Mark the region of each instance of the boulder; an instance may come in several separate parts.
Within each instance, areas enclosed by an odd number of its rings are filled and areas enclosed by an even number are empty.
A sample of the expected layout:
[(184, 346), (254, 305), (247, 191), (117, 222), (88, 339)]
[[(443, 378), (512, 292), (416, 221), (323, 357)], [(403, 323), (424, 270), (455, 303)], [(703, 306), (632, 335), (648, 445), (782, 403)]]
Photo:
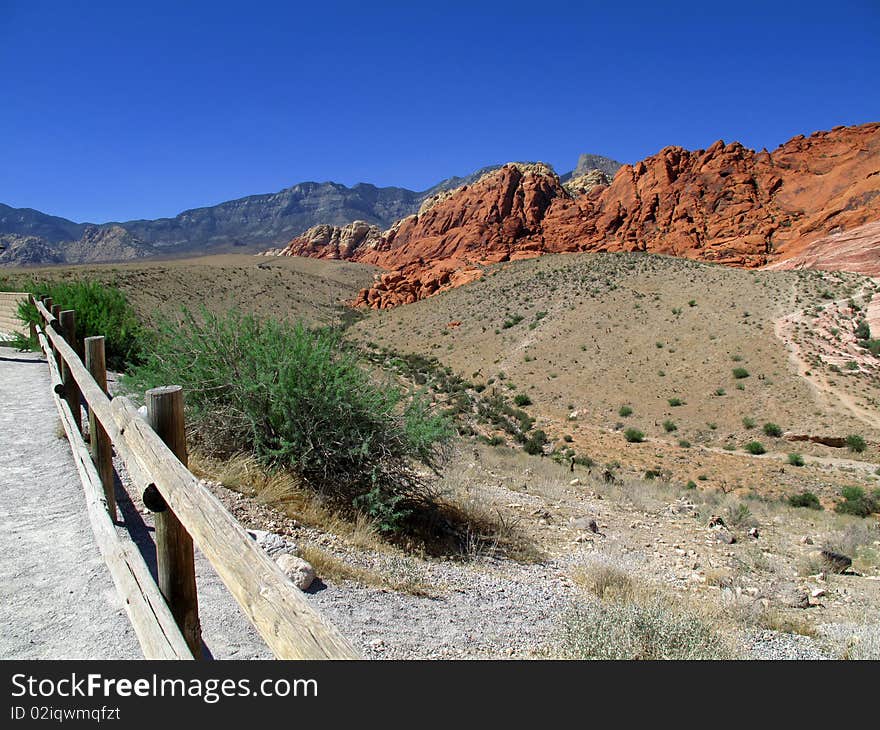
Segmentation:
[(276, 557), (276, 563), (290, 580), (301, 590), (307, 590), (312, 584), (316, 577), (315, 571), (312, 565), (304, 559), (290, 553), (282, 553)]

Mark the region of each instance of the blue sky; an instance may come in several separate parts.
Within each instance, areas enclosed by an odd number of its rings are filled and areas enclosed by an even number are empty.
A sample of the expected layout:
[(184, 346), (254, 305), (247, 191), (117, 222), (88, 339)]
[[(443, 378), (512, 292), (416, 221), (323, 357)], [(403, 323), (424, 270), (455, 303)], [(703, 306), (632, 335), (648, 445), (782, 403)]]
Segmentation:
[(880, 1), (842, 0), (830, 2), (550, 2), (279, 2), (50, 2), (42, 0), (0, 0), (0, 202), (91, 222), (172, 216), (184, 209), (281, 188), (306, 179), (426, 188), (440, 179), (509, 160), (540, 159), (565, 172), (587, 151), (632, 163), (670, 144), (701, 149), (719, 138), (769, 150), (796, 134), (880, 119)]

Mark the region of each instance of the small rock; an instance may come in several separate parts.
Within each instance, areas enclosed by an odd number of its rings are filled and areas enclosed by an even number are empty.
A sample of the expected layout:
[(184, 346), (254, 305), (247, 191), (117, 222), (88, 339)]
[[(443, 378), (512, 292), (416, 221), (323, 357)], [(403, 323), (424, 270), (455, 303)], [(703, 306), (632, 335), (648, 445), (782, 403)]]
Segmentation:
[(276, 558), (276, 563), (293, 583), (301, 590), (306, 590), (310, 587), (316, 576), (314, 569), (310, 563), (299, 557), (288, 553), (283, 553)]
[(749, 537), (753, 538), (754, 539), (758, 539), (759, 537), (759, 533), (756, 527), (753, 527), (749, 529), (748, 533)]
[(708, 523), (708, 528), (719, 527), (724, 527), (726, 526), (722, 517), (716, 515), (712, 515)]
[(273, 556), (282, 552), (290, 552), (296, 548), (279, 535), (269, 531), (254, 529), (248, 529), (247, 532), (268, 555)]
[(817, 598), (824, 597), (827, 593), (825, 589), (821, 588), (817, 588), (812, 590), (811, 594), (812, 598)]
[(800, 541), (801, 544), (809, 545), (813, 545), (815, 543), (814, 542), (811, 536), (803, 536)]
[(580, 484), (580, 479), (578, 478), (574, 478), (569, 482), (570, 486), (576, 486)]

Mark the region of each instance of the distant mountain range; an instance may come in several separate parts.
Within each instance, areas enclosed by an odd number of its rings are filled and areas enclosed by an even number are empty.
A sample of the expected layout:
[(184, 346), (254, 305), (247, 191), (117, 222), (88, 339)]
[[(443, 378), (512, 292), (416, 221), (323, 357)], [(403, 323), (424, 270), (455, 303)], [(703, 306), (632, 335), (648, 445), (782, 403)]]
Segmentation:
[[(121, 261), (151, 256), (171, 256), (216, 253), (232, 251), (255, 252), (286, 243), (313, 226), (320, 224), (343, 226), (359, 219), (385, 230), (395, 222), (418, 211), (423, 201), (440, 193), (471, 184), (484, 175), (501, 167), (497, 165), (484, 168), (464, 177), (451, 177), (422, 192), (396, 187), (378, 187), (363, 182), (351, 187), (332, 182), (302, 182), (275, 193), (248, 196), (213, 206), (187, 210), (172, 218), (95, 224), (75, 222), (28, 208), (14, 208), (0, 203), (0, 266)], [(568, 179), (585, 165), (593, 165), (613, 174), (622, 164), (597, 155), (582, 155), (576, 170), (562, 177)]]

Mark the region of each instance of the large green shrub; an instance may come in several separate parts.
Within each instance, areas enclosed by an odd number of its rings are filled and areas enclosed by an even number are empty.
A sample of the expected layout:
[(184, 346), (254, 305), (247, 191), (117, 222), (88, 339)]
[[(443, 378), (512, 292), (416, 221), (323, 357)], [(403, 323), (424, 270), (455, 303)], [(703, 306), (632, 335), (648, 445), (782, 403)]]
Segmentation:
[(355, 352), (345, 347), (338, 334), (329, 330), (309, 330), (302, 324), (263, 320), (233, 311), (221, 316), (203, 310), (199, 317), (185, 311), (180, 322), (164, 322), (158, 329), (156, 345), (143, 364), (135, 368), (125, 382), (127, 389), (138, 392), (161, 385), (176, 384), (184, 387), (188, 424), (202, 448), (221, 453), (250, 452), (268, 466), (291, 469), (321, 493), (368, 512), (386, 532), (400, 529), (413, 508), (431, 502), (429, 486), (411, 462), (416, 459), (435, 469), (453, 430), (446, 419), (433, 413), (426, 398), (415, 394), (408, 396), (392, 385), (377, 385), (359, 365)]
[(645, 435), (643, 432), (638, 429), (634, 428), (627, 428), (624, 433), (625, 438), (627, 442), (632, 443), (640, 443), (644, 441)]
[(872, 513), (880, 511), (880, 490), (876, 490), (870, 495), (866, 494), (864, 490), (857, 486), (848, 486), (841, 490), (842, 501), (836, 503), (834, 508), (837, 513), (846, 514), (862, 517), (867, 517)]
[(809, 491), (803, 491), (801, 493), (789, 496), (788, 501), (790, 506), (798, 508), (807, 508), (817, 510), (823, 510), (822, 506), (817, 496), (813, 493)]
[(846, 445), (851, 452), (858, 453), (864, 452), (867, 446), (865, 439), (861, 436), (856, 434), (846, 436)]
[[(105, 350), (107, 367), (112, 370), (123, 370), (129, 365), (139, 362), (142, 358), (147, 338), (147, 334), (122, 291), (95, 281), (75, 281), (71, 282), (45, 282), (33, 284), (27, 288), (38, 300), (40, 296), (48, 296), (63, 310), (76, 309), (77, 338), (81, 340), (87, 337), (101, 335), (105, 336)], [(18, 317), (25, 322), (43, 325), (35, 307), (25, 300), (19, 304)]]

